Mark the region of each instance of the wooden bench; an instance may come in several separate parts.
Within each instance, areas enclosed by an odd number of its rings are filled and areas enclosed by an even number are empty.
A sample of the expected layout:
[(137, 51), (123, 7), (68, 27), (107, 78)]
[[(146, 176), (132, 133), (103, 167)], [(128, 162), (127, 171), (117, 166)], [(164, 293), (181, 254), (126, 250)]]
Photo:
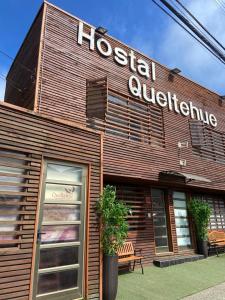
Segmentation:
[(209, 233), (208, 232), (208, 237), (209, 253), (211, 249), (212, 249), (216, 251), (217, 257), (219, 254), (219, 249), (225, 249), (225, 232), (217, 230), (214, 230)]
[[(132, 242), (125, 242), (124, 245), (119, 248), (117, 252), (118, 258), (118, 262), (121, 263), (129, 263), (129, 268), (133, 260), (133, 271), (134, 271), (136, 263), (136, 261), (139, 261), (142, 270), (142, 274), (144, 274), (142, 263), (143, 256), (142, 255), (142, 249), (140, 249), (134, 250), (134, 248)], [(140, 256), (135, 255), (137, 254), (135, 253), (140, 252)]]

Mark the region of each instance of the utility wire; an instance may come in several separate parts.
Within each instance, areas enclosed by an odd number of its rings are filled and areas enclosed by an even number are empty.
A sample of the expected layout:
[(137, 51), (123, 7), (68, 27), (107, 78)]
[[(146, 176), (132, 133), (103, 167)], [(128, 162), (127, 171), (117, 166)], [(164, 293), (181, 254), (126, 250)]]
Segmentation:
[(218, 6), (218, 7), (222, 9), (223, 13), (225, 13), (225, 8), (223, 7), (223, 3), (222, 5), (218, 0), (215, 0)]
[(23, 68), (30, 72), (30, 73), (36, 77), (36, 74), (29, 68), (17, 60), (16, 60), (5, 52), (0, 49), (0, 53), (9, 59), (13, 61), (13, 63), (19, 65)]
[(6, 82), (21, 93), (23, 93), (23, 91), (19, 88), (17, 87), (14, 81), (10, 79), (6, 79), (6, 77), (2, 74), (0, 72), (0, 79), (1, 79)]
[(223, 8), (225, 8), (225, 4), (222, 0), (218, 0), (218, 1)]
[(225, 55), (216, 47), (203, 35), (197, 30), (196, 29), (185, 17), (178, 12), (176, 10), (168, 1), (164, 0), (160, 0), (171, 12), (175, 14), (175, 16), (179, 19), (196, 35), (206, 44), (219, 56), (220, 56), (223, 61), (225, 62)]
[[(198, 42), (200, 38), (201, 42), (201, 44), (202, 44), (212, 53), (222, 62), (225, 64), (225, 56), (218, 48), (214, 46), (214, 44), (210, 41), (202, 34), (191, 24), (187, 18), (186, 18), (175, 9), (171, 4), (164, 0), (160, 0), (167, 8), (168, 9), (195, 34), (198, 38)], [(152, 0), (154, 3), (162, 9), (162, 7), (154, 0)], [(187, 29), (182, 25), (182, 28), (185, 28), (187, 32)], [(163, 10), (164, 12), (168, 12), (164, 9)], [(177, 21), (174, 17), (173, 20), (176, 20), (176, 24), (177, 22)], [(189, 29), (188, 32), (190, 32)], [(210, 51), (209, 49), (210, 47)]]
[[(194, 23), (192, 19), (190, 19), (189, 15), (184, 12), (183, 11), (176, 3), (175, 1), (177, 0), (172, 0), (172, 3), (174, 3), (174, 6), (179, 10), (177, 11), (181, 11), (179, 12), (184, 15), (187, 19), (195, 28), (197, 30), (207, 39), (208, 38), (205, 33), (201, 28), (197, 27), (195, 21)], [(212, 42), (215, 47), (217, 47), (217, 45), (213, 42)], [(196, 20), (200, 23), (197, 19)], [(221, 46), (223, 47), (222, 44)]]
[(174, 0), (188, 13), (201, 28), (216, 42), (224, 51), (225, 49), (225, 47), (210, 33), (202, 24), (187, 8), (178, 0)]
[(159, 4), (154, 0), (151, 1), (157, 6), (174, 21), (183, 29), (197, 41), (215, 57), (220, 60), (224, 65), (225, 63), (216, 53), (215, 53), (208, 47), (199, 39), (192, 33), (183, 25), (174, 17)]

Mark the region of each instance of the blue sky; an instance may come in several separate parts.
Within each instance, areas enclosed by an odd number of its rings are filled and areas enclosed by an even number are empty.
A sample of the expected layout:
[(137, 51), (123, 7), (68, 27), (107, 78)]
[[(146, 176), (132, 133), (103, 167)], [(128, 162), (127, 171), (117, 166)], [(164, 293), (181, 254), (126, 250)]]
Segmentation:
[[(97, 0), (52, 0), (50, 2), (75, 15), (95, 26), (102, 25), (108, 29), (110, 35), (135, 48), (168, 67), (177, 67), (181, 69), (183, 75), (220, 94), (225, 95), (225, 66), (221, 63), (208, 52), (175, 23), (155, 6), (151, 0), (115, 0), (111, 1)], [(42, 2), (41, 0), (0, 0), (0, 49), (14, 58)], [(225, 45), (225, 9), (221, 9), (215, 0), (184, 0), (182, 1), (217, 38)], [(12, 61), (0, 54), (0, 75), (6, 75), (9, 67)], [(0, 77), (0, 99), (2, 99), (4, 94), (4, 82)]]

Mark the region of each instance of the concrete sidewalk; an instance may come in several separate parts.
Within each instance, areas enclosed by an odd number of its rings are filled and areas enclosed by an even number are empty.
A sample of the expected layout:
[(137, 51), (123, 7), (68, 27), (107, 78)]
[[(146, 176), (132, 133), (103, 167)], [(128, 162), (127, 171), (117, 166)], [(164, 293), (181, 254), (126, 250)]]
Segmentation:
[(200, 292), (187, 297), (183, 298), (183, 300), (225, 300), (225, 282), (221, 284), (220, 284), (202, 291)]

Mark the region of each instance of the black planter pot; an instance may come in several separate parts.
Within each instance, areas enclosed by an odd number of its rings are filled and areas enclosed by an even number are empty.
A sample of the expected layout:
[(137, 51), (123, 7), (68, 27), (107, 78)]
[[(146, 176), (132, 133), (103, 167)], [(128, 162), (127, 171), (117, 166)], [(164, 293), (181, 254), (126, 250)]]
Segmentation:
[(197, 247), (198, 253), (204, 255), (205, 258), (209, 257), (208, 256), (208, 242), (203, 240), (197, 240)]
[(118, 256), (116, 255), (114, 256), (104, 255), (103, 262), (103, 299), (106, 300), (114, 300), (116, 299), (118, 284)]

